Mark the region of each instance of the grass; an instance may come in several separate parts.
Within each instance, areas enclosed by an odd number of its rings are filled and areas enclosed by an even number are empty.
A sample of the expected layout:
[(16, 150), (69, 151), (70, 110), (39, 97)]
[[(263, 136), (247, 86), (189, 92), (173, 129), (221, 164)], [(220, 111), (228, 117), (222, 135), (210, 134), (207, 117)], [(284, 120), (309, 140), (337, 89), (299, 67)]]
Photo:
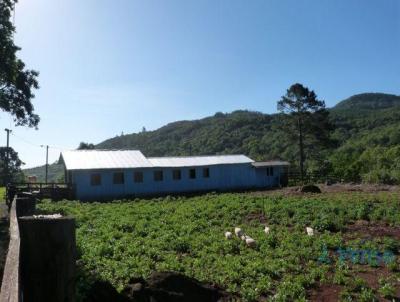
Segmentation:
[[(83, 296), (91, 278), (108, 280), (121, 291), (131, 277), (148, 277), (152, 271), (177, 271), (204, 281), (218, 284), (230, 292), (239, 294), (243, 301), (254, 301), (264, 297), (276, 301), (306, 301), (311, 291), (321, 284), (340, 284), (343, 288), (342, 299), (366, 299), (372, 295), (392, 295), (392, 284), (387, 282), (379, 288), (371, 288), (356, 278), (357, 272), (367, 267), (373, 267), (373, 263), (353, 265), (349, 259), (342, 261), (335, 254), (336, 249), (366, 249), (383, 252), (390, 249), (399, 254), (399, 245), (391, 238), (372, 238), (368, 240), (346, 240), (344, 234), (346, 225), (353, 221), (363, 220), (395, 226), (400, 224), (400, 213), (399, 196), (387, 193), (373, 195), (354, 193), (346, 194), (289, 197), (277, 196), (255, 196), (251, 194), (211, 194), (188, 198), (184, 197), (178, 198), (168, 197), (148, 200), (116, 201), (111, 203), (45, 202), (38, 206), (42, 212), (58, 212), (76, 217), (80, 269), (83, 277), (79, 283), (79, 293)], [(233, 231), (234, 226), (239, 226), (257, 241), (257, 248), (249, 249), (240, 239), (225, 240), (224, 231)], [(398, 263), (394, 262), (389, 276), (399, 279)], [(305, 226), (311, 226), (319, 232), (313, 237), (306, 236)], [(265, 223), (272, 228), (268, 236), (263, 231)], [(324, 255), (328, 257), (327, 261), (321, 261)]]
[(6, 188), (4, 187), (0, 187), (0, 202), (4, 203), (5, 202), (5, 198)]
[[(6, 188), (4, 187), (0, 187), (0, 204), (5, 204), (5, 198)], [(0, 217), (3, 217), (5, 214), (5, 209), (4, 207), (0, 207)]]

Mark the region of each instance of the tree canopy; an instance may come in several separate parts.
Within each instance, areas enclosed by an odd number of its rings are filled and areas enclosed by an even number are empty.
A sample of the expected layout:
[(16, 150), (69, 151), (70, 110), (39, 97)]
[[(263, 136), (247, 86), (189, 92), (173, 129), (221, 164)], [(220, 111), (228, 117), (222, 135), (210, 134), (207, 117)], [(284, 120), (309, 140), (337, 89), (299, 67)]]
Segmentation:
[[(20, 180), (23, 176), (21, 172), (21, 168), (24, 163), (19, 159), (17, 152), (10, 147), (7, 150), (7, 147), (0, 147), (0, 185), (2, 186), (6, 185), (7, 179), (11, 182)], [(8, 154), (8, 172), (6, 166), (7, 160), (7, 152)]]
[(286, 93), (277, 104), (278, 111), (282, 113), (282, 120), (280, 126), (285, 132), (287, 137), (293, 142), (297, 142), (298, 146), (299, 169), (302, 179), (304, 175), (304, 164), (306, 160), (306, 151), (316, 157), (320, 152), (322, 148), (330, 143), (330, 134), (333, 128), (329, 120), (329, 113), (325, 108), (325, 102), (318, 99), (314, 91), (310, 90), (297, 82), (289, 88)]
[(11, 114), (16, 125), (32, 127), (37, 128), (40, 120), (39, 116), (34, 113), (34, 107), (31, 100), (35, 97), (34, 90), (40, 88), (37, 79), (38, 75), (37, 71), (26, 69), (24, 62), (17, 57), (17, 52), (21, 49), (14, 44), (13, 36), (15, 32), (15, 28), (11, 21), (11, 16), (16, 0), (2, 0), (0, 3), (0, 109)]
[(95, 149), (95, 145), (91, 143), (83, 142), (81, 142), (78, 147), (77, 150), (90, 150)]

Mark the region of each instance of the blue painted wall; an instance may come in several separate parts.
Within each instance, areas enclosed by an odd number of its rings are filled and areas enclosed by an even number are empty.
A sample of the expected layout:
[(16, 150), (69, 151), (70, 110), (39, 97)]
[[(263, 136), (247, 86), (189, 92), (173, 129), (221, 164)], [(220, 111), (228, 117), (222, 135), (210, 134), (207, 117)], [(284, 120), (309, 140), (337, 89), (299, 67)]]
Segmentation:
[[(274, 176), (267, 176), (267, 168), (255, 168), (250, 164), (241, 164), (219, 165), (208, 166), (210, 173), (209, 178), (203, 178), (203, 167), (189, 167), (179, 168), (181, 170), (181, 180), (173, 180), (172, 171), (177, 168), (153, 168), (110, 170), (87, 170), (69, 171), (72, 175), (72, 182), (74, 185), (76, 198), (81, 199), (95, 200), (116, 198), (126, 196), (138, 196), (197, 191), (227, 190), (231, 190), (255, 188), (265, 188), (278, 186), (281, 169), (280, 167), (274, 167)], [(113, 174), (116, 172), (124, 172), (124, 184), (113, 184)], [(101, 173), (101, 185), (95, 186), (91, 186), (91, 175), (95, 173)], [(134, 183), (134, 171), (139, 171), (143, 172), (143, 183)], [(163, 181), (155, 181), (153, 174), (157, 170), (163, 170)], [(196, 178), (192, 180), (189, 176), (189, 169), (196, 169)]]

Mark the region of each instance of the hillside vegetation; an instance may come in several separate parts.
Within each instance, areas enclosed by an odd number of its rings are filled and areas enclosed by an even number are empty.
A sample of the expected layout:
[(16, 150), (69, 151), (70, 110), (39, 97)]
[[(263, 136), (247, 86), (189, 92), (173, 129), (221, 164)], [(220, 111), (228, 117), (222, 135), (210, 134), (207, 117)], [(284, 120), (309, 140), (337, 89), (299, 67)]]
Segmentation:
[[(64, 182), (64, 170), (62, 165), (60, 165), (56, 162), (54, 163), (49, 165), (48, 170), (48, 181), (51, 182)], [(24, 169), (23, 171), (25, 175), (33, 175), (37, 176), (37, 181), (40, 182), (44, 182), (45, 180), (45, 166), (40, 166), (38, 167), (31, 168), (27, 169)]]
[[(332, 135), (335, 143), (327, 149), (306, 154), (306, 167), (309, 172), (315, 172), (325, 174), (333, 174), (348, 181), (360, 181), (394, 183), (400, 183), (400, 96), (380, 93), (365, 93), (350, 97), (330, 109), (330, 117), (336, 129)], [(139, 149), (147, 156), (223, 154), (245, 154), (256, 160), (273, 159), (281, 159), (288, 160), (293, 164), (292, 171), (297, 165), (298, 147), (287, 139), (287, 134), (283, 132), (280, 126), (282, 118), (279, 114), (267, 114), (242, 110), (229, 113), (217, 113), (213, 116), (191, 121), (180, 121), (169, 124), (156, 130), (119, 136), (107, 140), (96, 145), (96, 149)], [(41, 167), (25, 172), (38, 175), (44, 175)], [(61, 173), (57, 176), (62, 177), (62, 171), (58, 168)]]

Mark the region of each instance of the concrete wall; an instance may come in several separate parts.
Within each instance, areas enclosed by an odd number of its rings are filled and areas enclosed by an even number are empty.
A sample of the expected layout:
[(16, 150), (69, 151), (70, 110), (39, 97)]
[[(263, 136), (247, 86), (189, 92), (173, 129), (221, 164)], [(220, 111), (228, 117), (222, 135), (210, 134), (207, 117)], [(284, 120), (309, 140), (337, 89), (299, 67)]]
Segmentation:
[[(181, 171), (181, 180), (173, 180), (172, 171), (178, 168), (149, 168), (137, 169), (109, 170), (71, 171), (72, 175), (72, 181), (75, 186), (76, 199), (105, 199), (116, 198), (126, 196), (135, 196), (165, 194), (169, 193), (228, 190), (271, 187), (279, 185), (279, 167), (274, 168), (274, 176), (267, 176), (266, 168), (260, 168), (256, 169), (250, 164), (232, 164), (228, 165), (218, 165), (203, 167), (191, 167), (179, 168)], [(123, 172), (125, 180), (123, 184), (113, 184), (113, 174), (116, 172)], [(101, 173), (101, 185), (97, 186), (91, 186), (91, 174)], [(143, 171), (143, 183), (134, 183), (134, 171)], [(163, 170), (163, 181), (155, 181), (152, 174), (157, 170)], [(210, 178), (203, 178), (203, 168), (209, 168), (210, 174)], [(196, 178), (192, 180), (189, 176), (189, 169), (196, 169)]]

